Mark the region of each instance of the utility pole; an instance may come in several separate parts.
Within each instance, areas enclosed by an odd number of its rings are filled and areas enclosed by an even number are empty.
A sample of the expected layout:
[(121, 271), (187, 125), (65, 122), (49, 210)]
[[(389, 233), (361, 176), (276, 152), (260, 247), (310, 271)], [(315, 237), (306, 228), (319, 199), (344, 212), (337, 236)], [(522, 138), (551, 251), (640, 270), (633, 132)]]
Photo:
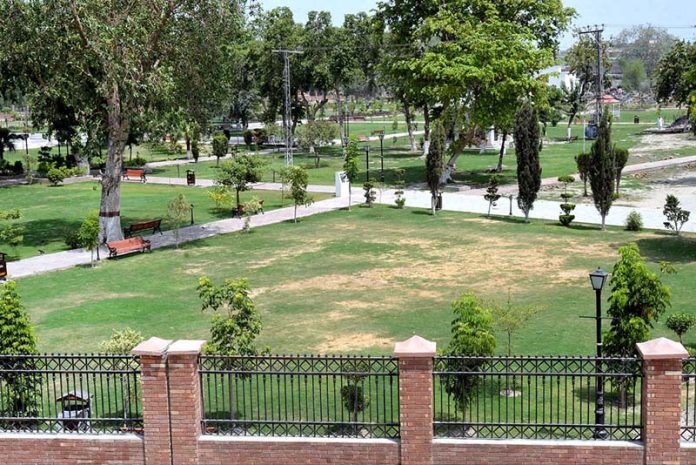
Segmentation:
[(284, 125), (285, 147), (285, 158), (286, 166), (293, 166), (293, 145), (291, 125), (292, 114), (291, 111), (291, 84), (290, 59), (290, 55), (298, 55), (304, 53), (299, 50), (291, 50), (283, 49), (281, 50), (272, 50), (273, 53), (281, 54), (284, 64), (283, 76), (284, 86)]
[(602, 34), (604, 30), (604, 25), (600, 26), (595, 26), (591, 28), (589, 27), (578, 32), (579, 35), (594, 34), (595, 42), (597, 50), (596, 79), (597, 90), (596, 95), (596, 124), (598, 125), (600, 121), (602, 113), (603, 80), (602, 59)]

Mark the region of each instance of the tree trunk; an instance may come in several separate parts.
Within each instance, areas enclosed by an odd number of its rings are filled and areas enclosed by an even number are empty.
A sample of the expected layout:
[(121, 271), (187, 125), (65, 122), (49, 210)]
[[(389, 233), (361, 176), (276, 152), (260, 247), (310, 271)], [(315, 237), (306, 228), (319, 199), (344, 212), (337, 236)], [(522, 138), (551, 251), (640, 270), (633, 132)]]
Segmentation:
[(294, 223), (297, 223), (297, 205), (295, 202), (294, 209)]
[(423, 109), (424, 115), (424, 139), (422, 159), (426, 157), (429, 150), (430, 142), (430, 120), (429, 109), (428, 105), (424, 105)]
[(492, 201), (489, 201), (489, 204), (487, 217), (490, 218), (491, 211), (492, 205)]
[(109, 112), (108, 116), (109, 136), (106, 165), (102, 179), (102, 186), (100, 210), (100, 217), (101, 237), (103, 242), (123, 239), (123, 233), (121, 228), (120, 213), (121, 198), (120, 191), (121, 173), (124, 153), (129, 130), (129, 120), (121, 114), (122, 103), (118, 87), (115, 84), (109, 102)]
[(349, 212), (351, 209), (352, 191), (352, 184), (353, 183), (349, 182), (349, 193), (348, 208)]
[(602, 231), (606, 231), (606, 215), (604, 214), (600, 215), (602, 216), (601, 229)]
[(191, 147), (191, 138), (189, 134), (186, 134), (185, 138), (186, 146), (187, 159), (189, 159), (189, 160), (193, 158)]
[(584, 197), (586, 197), (588, 196), (587, 183), (587, 176), (585, 176), (584, 183)]
[(498, 164), (496, 168), (496, 173), (501, 173), (503, 169), (503, 162), (504, 156), (506, 152), (506, 139), (508, 134), (506, 129), (505, 131), (504, 129), (502, 136), (502, 140), (501, 147), (499, 155), (499, 159)]
[(240, 189), (237, 188), (236, 191), (236, 205), (237, 213), (241, 218), (240, 207)]
[(417, 147), (414, 133), (413, 124), (413, 115), (408, 104), (404, 104), (404, 109), (405, 117), (407, 128), (410, 145), (410, 152), (417, 152)]
[(339, 134), (341, 141), (341, 146), (345, 148), (345, 129), (343, 123), (343, 119), (342, 104), (341, 99), (340, 92), (338, 88), (336, 88), (337, 102), (337, 120), (339, 127)]
[(431, 195), (431, 207), (432, 215), (435, 216), (436, 216), (436, 209), (437, 201), (437, 197), (433, 195)]

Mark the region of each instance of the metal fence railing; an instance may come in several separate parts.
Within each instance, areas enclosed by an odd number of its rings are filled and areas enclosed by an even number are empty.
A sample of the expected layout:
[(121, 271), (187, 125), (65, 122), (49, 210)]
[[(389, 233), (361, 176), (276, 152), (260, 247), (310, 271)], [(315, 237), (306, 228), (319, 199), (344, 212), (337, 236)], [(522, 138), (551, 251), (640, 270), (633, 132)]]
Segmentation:
[[(434, 378), (434, 432), (437, 437), (464, 438), (592, 439), (638, 440), (642, 438), (641, 399), (642, 361), (635, 359), (600, 359), (581, 357), (439, 357), (435, 359)], [(604, 382), (604, 423), (600, 424), (595, 420), (597, 380)]]
[(396, 438), (399, 432), (398, 360), (388, 357), (316, 356), (201, 356), (200, 371), (203, 402), (203, 431), (207, 434), (257, 436)]
[(140, 377), (140, 363), (137, 358), (127, 355), (41, 355), (0, 355), (0, 432), (16, 432), (107, 433), (142, 432), (142, 417)]
[(683, 361), (682, 378), (681, 403), (681, 437), (682, 441), (692, 442), (696, 442), (696, 358), (689, 358)]

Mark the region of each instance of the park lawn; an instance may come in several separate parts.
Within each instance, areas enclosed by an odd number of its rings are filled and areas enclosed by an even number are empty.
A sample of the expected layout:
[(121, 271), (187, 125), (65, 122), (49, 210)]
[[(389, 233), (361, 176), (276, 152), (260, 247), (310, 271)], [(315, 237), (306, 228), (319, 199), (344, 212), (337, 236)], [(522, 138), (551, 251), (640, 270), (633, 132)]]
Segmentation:
[[(24, 216), (15, 223), (25, 227), (24, 244), (14, 251), (4, 244), (0, 243), (3, 251), (22, 258), (38, 255), (40, 250), (49, 253), (69, 249), (64, 240), (67, 232), (78, 229), (86, 214), (91, 211), (98, 211), (100, 200), (100, 185), (96, 182), (84, 182), (54, 187), (43, 184), (27, 186), (0, 187), (0, 208), (19, 208)], [(183, 193), (188, 201), (194, 205), (194, 220), (198, 224), (232, 217), (231, 209), (218, 210), (208, 195), (209, 189), (149, 184), (129, 183), (122, 183), (122, 224), (125, 228), (130, 223), (158, 218), (163, 218), (163, 229), (171, 229), (170, 225), (166, 219), (168, 203), (179, 193)], [(282, 202), (280, 192), (255, 190), (243, 192), (241, 198), (243, 202), (255, 196), (265, 201), (264, 206), (265, 211), (289, 205), (288, 199)], [(328, 196), (320, 194), (312, 194), (317, 201)]]
[[(480, 216), (446, 212), (434, 217), (419, 209), (399, 210), (383, 206), (332, 212), (303, 219), (299, 224), (284, 223), (255, 229), (251, 234), (235, 233), (186, 244), (179, 249), (165, 249), (102, 263), (97, 269), (80, 268), (20, 279), (19, 289), (36, 328), (40, 351), (91, 351), (115, 329), (131, 327), (148, 336), (197, 339), (209, 337), (210, 314), (202, 312), (195, 288), (198, 278), (206, 274), (219, 283), (225, 279), (248, 278), (265, 326), (259, 344), (279, 353), (391, 353), (394, 342), (417, 334), (436, 341), (442, 349), (449, 339), (452, 301), (467, 290), (484, 298), (509, 299), (515, 304), (538, 306), (543, 312), (513, 337), (513, 352), (521, 354), (592, 354), (594, 350), (594, 322), (578, 317), (594, 314), (594, 296), (586, 273), (600, 265), (609, 271), (618, 258), (618, 247), (636, 240), (655, 271), (662, 260), (672, 261), (679, 273), (662, 278), (673, 291), (672, 310), (696, 314), (696, 236), (687, 234), (680, 238), (657, 232), (630, 233), (614, 227), (603, 233), (594, 226), (561, 227), (557, 223), (537, 221), (527, 225), (508, 218), (486, 219)], [(652, 335), (670, 335), (660, 323)], [(503, 336), (499, 335), (498, 353), (504, 350)], [(696, 342), (694, 333), (686, 336), (685, 343)]]
[[(575, 156), (584, 150), (589, 152), (592, 141), (582, 141), (583, 125), (572, 125), (572, 134), (579, 139), (570, 143), (559, 141), (566, 138), (566, 126), (548, 127), (547, 138), (551, 141), (545, 144), (541, 153), (542, 177), (556, 177), (577, 172)], [(389, 138), (384, 139), (384, 153), (385, 181), (389, 185), (402, 178), (408, 184), (424, 183), (425, 178), (425, 162), (420, 153), (411, 153), (404, 137), (395, 143)], [(457, 170), (453, 175), (454, 182), (477, 187), (485, 184), (498, 163), (498, 151), (491, 151), (481, 154), (476, 150), (468, 150), (457, 159)], [(310, 184), (333, 185), (336, 171), (342, 171), (343, 161), (341, 148), (337, 146), (320, 148), (320, 167), (315, 168), (315, 158), (304, 152), (295, 152), (294, 157), (295, 164), (308, 170)], [(171, 166), (152, 169), (154, 176), (173, 177), (185, 177), (186, 168), (195, 170), (198, 178), (207, 179), (215, 178), (216, 162), (202, 162), (178, 167)], [(614, 125), (613, 130), (613, 140), (619, 147), (634, 148), (640, 144), (641, 133), (648, 125)], [(696, 155), (696, 143), (694, 146), (675, 150), (658, 150), (631, 155), (628, 164), (640, 163), (675, 157)], [(263, 176), (263, 181), (279, 181), (278, 173), (284, 166), (284, 154), (280, 152), (261, 155), (268, 161)], [(503, 183), (516, 183), (516, 165), (515, 150), (510, 149), (504, 159), (504, 170), (500, 177)], [(373, 180), (378, 177), (381, 166), (379, 141), (369, 142), (370, 150), (370, 176)], [(366, 177), (365, 150), (360, 153), (359, 182), (364, 182)], [(368, 143), (360, 143), (363, 149)], [(403, 174), (397, 174), (397, 170), (403, 170)]]

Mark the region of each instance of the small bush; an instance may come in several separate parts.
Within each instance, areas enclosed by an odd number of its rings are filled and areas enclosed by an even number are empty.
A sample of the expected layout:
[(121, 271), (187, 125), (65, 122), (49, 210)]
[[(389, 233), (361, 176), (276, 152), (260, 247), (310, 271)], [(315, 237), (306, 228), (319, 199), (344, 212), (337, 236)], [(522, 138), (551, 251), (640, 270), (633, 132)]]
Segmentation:
[(82, 247), (80, 239), (78, 230), (66, 230), (64, 234), (64, 240), (66, 245), (71, 249), (77, 249)]
[(47, 173), (47, 177), (50, 182), (55, 186), (63, 182), (66, 177), (66, 171), (61, 168), (50, 168)]
[(631, 231), (641, 231), (643, 227), (643, 222), (642, 217), (640, 213), (636, 211), (631, 211), (626, 220), (626, 230)]
[(684, 313), (677, 313), (668, 316), (665, 323), (668, 328), (677, 334), (681, 344), (683, 335), (689, 331), (696, 323), (696, 317), (690, 314)]
[(147, 160), (139, 156), (136, 156), (135, 158), (123, 162), (123, 166), (128, 168), (139, 167), (143, 167), (147, 164)]
[(363, 185), (365, 202), (367, 206), (371, 208), (373, 204), (376, 199), (376, 193), (374, 189), (374, 183), (370, 182), (365, 182)]

